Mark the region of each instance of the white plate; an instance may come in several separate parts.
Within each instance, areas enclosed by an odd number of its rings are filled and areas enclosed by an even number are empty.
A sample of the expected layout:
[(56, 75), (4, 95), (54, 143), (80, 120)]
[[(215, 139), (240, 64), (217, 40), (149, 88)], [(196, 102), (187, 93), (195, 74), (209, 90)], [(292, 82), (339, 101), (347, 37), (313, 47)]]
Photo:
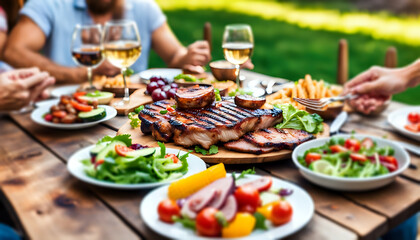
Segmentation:
[(148, 82), (149, 79), (154, 76), (161, 77), (168, 79), (170, 81), (171, 81), (175, 78), (174, 77), (182, 73), (182, 71), (181, 69), (171, 68), (153, 68), (140, 72), (139, 74), (141, 81), (146, 82)]
[[(239, 238), (245, 240), (278, 239), (288, 236), (298, 231), (306, 225), (312, 218), (314, 211), (314, 205), (313, 201), (307, 192), (298, 186), (288, 182), (273, 177), (273, 186), (277, 188), (285, 188), (293, 190), (293, 194), (287, 197), (287, 199), (293, 208), (293, 213), (292, 220), (286, 224), (276, 227), (271, 226), (268, 231), (260, 230), (253, 231), (250, 236)], [(160, 234), (171, 239), (200, 239), (204, 240), (215, 239), (224, 239), (222, 238), (215, 238), (201, 237), (191, 230), (184, 228), (179, 223), (173, 224), (168, 224), (159, 220), (157, 209), (159, 202), (168, 198), (167, 194), (168, 186), (164, 186), (153, 191), (146, 195), (140, 205), (140, 213), (143, 220), (151, 229)], [(254, 175), (247, 175), (245, 179), (240, 179), (238, 182), (239, 184), (254, 180), (262, 176)]]
[(43, 116), (50, 111), (51, 106), (55, 104), (56, 103), (52, 101), (48, 103), (50, 104), (45, 103), (43, 104), (39, 107), (34, 110), (31, 115), (31, 119), (38, 124), (43, 126), (60, 129), (80, 129), (90, 127), (96, 125), (101, 122), (103, 122), (109, 120), (113, 118), (117, 115), (117, 111), (112, 107), (105, 105), (98, 105), (98, 107), (100, 107), (104, 108), (106, 112), (106, 116), (102, 119), (96, 121), (83, 123), (74, 123), (70, 124), (56, 123), (49, 122), (45, 120)]
[[(136, 189), (151, 188), (167, 184), (171, 182), (171, 181), (151, 183), (125, 184), (119, 184), (100, 180), (90, 177), (86, 174), (84, 170), (84, 165), (80, 162), (84, 159), (90, 159), (90, 150), (96, 145), (91, 145), (80, 150), (76, 152), (72, 155), (67, 163), (67, 168), (70, 173), (75, 177), (84, 182), (103, 187), (118, 189)], [(205, 170), (206, 166), (202, 159), (190, 153), (187, 159), (188, 165), (188, 172), (182, 177), (186, 177)], [(181, 151), (181, 155), (186, 153), (185, 151), (175, 150), (177, 149), (166, 148), (167, 153), (177, 154)]]
[(63, 95), (71, 95), (77, 91), (77, 90), (80, 86), (80, 84), (74, 84), (72, 85), (68, 85), (55, 88), (51, 91), (50, 95), (55, 98), (59, 98)]
[[(375, 141), (379, 147), (390, 146), (395, 150), (395, 157), (398, 161), (399, 168), (394, 172), (383, 175), (366, 178), (348, 178), (331, 176), (315, 172), (314, 172), (303, 166), (298, 161), (298, 157), (304, 154), (308, 150), (312, 148), (318, 147), (323, 145), (331, 139), (332, 137), (313, 140), (299, 145), (293, 152), (292, 157), (294, 164), (298, 167), (301, 174), (308, 180), (316, 184), (333, 190), (352, 191), (366, 191), (382, 187), (390, 183), (409, 166), (410, 158), (407, 152), (397, 144), (392, 141), (367, 135), (357, 134), (353, 135), (356, 139), (361, 140), (368, 137)], [(350, 138), (352, 135), (339, 134), (333, 137), (342, 137), (345, 139)]]
[(388, 121), (397, 131), (406, 136), (416, 140), (420, 141), (420, 133), (416, 133), (409, 131), (404, 128), (405, 125), (409, 123), (407, 117), (408, 119), (408, 114), (411, 112), (419, 112), (420, 114), (420, 107), (406, 107), (408, 108), (404, 108), (396, 110), (392, 112), (388, 115)]
[(57, 105), (59, 103), (60, 99), (59, 99), (53, 98), (55, 99), (51, 99), (35, 102), (35, 107), (40, 108), (38, 107), (47, 106), (51, 107), (53, 105)]

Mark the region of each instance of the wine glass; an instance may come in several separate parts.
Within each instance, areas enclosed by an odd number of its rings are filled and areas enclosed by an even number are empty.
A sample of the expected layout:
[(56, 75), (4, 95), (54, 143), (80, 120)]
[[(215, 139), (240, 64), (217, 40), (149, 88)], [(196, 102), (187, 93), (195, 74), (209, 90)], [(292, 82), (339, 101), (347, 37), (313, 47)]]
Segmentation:
[(87, 71), (89, 86), (86, 90), (96, 90), (92, 82), (92, 69), (98, 66), (103, 60), (103, 56), (101, 50), (101, 40), (102, 30), (101, 25), (97, 24), (93, 25), (83, 25), (77, 24), (74, 29), (72, 37), (72, 45), (71, 47), (73, 60), (79, 65), (87, 68)]
[(226, 26), (224, 31), (223, 38), (222, 47), (224, 52), (224, 56), (227, 61), (235, 65), (236, 71), (236, 83), (239, 89), (240, 85), (239, 75), (240, 69), (240, 65), (244, 63), (249, 59), (252, 54), (254, 46), (254, 42), (252, 30), (250, 26), (246, 24), (232, 24)]
[(130, 20), (114, 20), (106, 22), (105, 27), (103, 34), (102, 41), (102, 46), (104, 54), (108, 61), (113, 65), (120, 68), (123, 76), (124, 84), (124, 95), (123, 99), (115, 104), (115, 106), (123, 106), (129, 102), (129, 90), (127, 86), (126, 78), (125, 73), (128, 67), (135, 63), (135, 62), (139, 57), (141, 53), (141, 42), (140, 37), (137, 26), (135, 22)]

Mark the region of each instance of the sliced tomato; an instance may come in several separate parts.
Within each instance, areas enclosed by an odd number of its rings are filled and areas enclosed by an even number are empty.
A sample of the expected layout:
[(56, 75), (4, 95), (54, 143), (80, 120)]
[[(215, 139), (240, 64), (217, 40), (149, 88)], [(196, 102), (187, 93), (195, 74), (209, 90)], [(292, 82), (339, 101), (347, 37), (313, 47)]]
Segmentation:
[(272, 184), (272, 178), (268, 176), (263, 176), (265, 177), (258, 178), (258, 179), (251, 182), (249, 182), (241, 186), (248, 186), (252, 187), (256, 189), (260, 192), (264, 191), (269, 190)]
[(350, 158), (354, 161), (364, 162), (368, 160), (368, 159), (365, 155), (356, 153), (351, 153), (350, 156)]
[(126, 154), (131, 151), (135, 151), (134, 150), (128, 147), (121, 145), (115, 145), (115, 150), (117, 154), (124, 157), (128, 155)]
[(75, 109), (79, 111), (88, 112), (92, 110), (93, 108), (92, 106), (77, 102), (78, 101), (71, 100), (71, 104)]
[(305, 162), (309, 165), (313, 162), (314, 162), (321, 159), (322, 157), (322, 155), (318, 153), (308, 153), (305, 158)]
[(399, 168), (394, 165), (390, 163), (381, 161), (380, 163), (384, 166), (391, 172), (392, 172), (398, 169)]
[[(396, 158), (392, 156), (379, 156), (379, 159), (381, 163), (385, 165), (388, 169), (389, 170), (394, 169), (391, 171), (396, 171), (394, 170), (398, 169), (398, 162)], [(391, 169), (383, 163), (387, 163), (391, 165), (392, 165)]]
[(361, 146), (365, 148), (365, 149), (369, 149), (373, 147), (374, 147), (374, 143), (372, 139), (370, 138), (364, 138), (361, 143)]
[(352, 138), (350, 138), (345, 141), (344, 147), (354, 152), (358, 152), (360, 150), (361, 144), (359, 140)]
[(57, 111), (54, 111), (52, 114), (53, 117), (62, 118), (64, 118), (67, 114), (65, 111), (61, 110)]
[(420, 123), (420, 113), (416, 112), (410, 112), (408, 116), (408, 120), (412, 123)]
[(333, 145), (329, 147), (332, 152), (335, 153), (345, 152), (349, 150), (343, 146), (339, 145)]
[(420, 131), (419, 127), (420, 129), (420, 124), (410, 123), (412, 124), (408, 124), (404, 126), (406, 130), (413, 132), (418, 132)]
[(165, 222), (172, 223), (173, 223), (172, 217), (175, 216), (181, 217), (181, 213), (180, 208), (174, 200), (166, 199), (159, 203), (158, 208), (159, 219)]
[(175, 154), (167, 154), (166, 153), (165, 158), (171, 158), (172, 159), (174, 163), (178, 163), (179, 159)]
[(96, 161), (94, 165), (94, 167), (96, 170), (98, 166), (104, 163), (104, 160), (102, 159), (100, 159)]
[(73, 98), (82, 103), (85, 103), (85, 101), (81, 100), (80, 97), (83, 96), (84, 96), (88, 93), (84, 92), (77, 92), (73, 94)]

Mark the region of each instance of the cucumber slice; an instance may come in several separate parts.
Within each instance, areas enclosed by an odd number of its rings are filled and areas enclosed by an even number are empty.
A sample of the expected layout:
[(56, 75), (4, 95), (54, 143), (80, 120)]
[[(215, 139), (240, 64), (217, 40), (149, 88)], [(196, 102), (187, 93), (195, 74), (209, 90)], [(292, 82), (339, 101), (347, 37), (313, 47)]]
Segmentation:
[(130, 157), (137, 158), (142, 156), (143, 157), (148, 157), (153, 156), (156, 150), (156, 148), (144, 148), (146, 149), (142, 149), (128, 152), (126, 155), (126, 157)]
[(281, 195), (277, 194), (271, 192), (265, 191), (260, 193), (261, 205), (262, 206), (263, 206), (270, 203), (275, 202), (280, 200), (280, 196)]
[(309, 170), (310, 169), (315, 172), (324, 174), (329, 175), (333, 175), (335, 169), (334, 168), (334, 164), (333, 166), (330, 162), (321, 159), (314, 162), (309, 166)]
[(98, 101), (98, 104), (107, 104), (113, 99), (114, 95), (113, 93), (107, 92), (92, 92), (94, 93), (89, 93), (84, 96), (82, 96), (78, 97), (82, 100), (89, 102), (93, 102), (91, 101), (96, 100)]
[(108, 142), (103, 142), (98, 144), (97, 144), (94, 148), (90, 150), (90, 155), (93, 156), (97, 156), (101, 150), (102, 151), (107, 145), (108, 144), (110, 143)]
[(180, 161), (177, 162), (179, 163), (167, 163), (162, 165), (162, 169), (165, 171), (173, 171), (178, 170), (182, 168), (182, 162)]
[(90, 122), (99, 120), (105, 117), (106, 116), (106, 112), (104, 108), (99, 107), (96, 109), (94, 109), (88, 112), (79, 112), (78, 117), (83, 120), (82, 121), (86, 122)]

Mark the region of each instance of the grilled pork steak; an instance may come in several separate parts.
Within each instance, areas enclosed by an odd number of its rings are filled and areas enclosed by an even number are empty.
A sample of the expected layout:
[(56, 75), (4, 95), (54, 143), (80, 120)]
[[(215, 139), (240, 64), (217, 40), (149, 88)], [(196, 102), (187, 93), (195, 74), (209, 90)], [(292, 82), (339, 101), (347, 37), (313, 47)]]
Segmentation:
[(269, 128), (267, 129), (263, 129), (245, 134), (241, 139), (227, 143), (224, 146), (229, 149), (241, 152), (248, 152), (253, 153), (260, 154), (276, 150), (287, 149), (292, 150), (298, 145), (314, 138), (313, 135), (302, 130), (288, 129), (283, 129)]
[(139, 113), (139, 117), (142, 122), (141, 129), (144, 134), (152, 133), (156, 140), (167, 142), (173, 139), (176, 144), (187, 147), (195, 145), (200, 145), (206, 149), (220, 141), (225, 142), (238, 139), (248, 132), (270, 127), (282, 121), (282, 111), (279, 109), (258, 109), (252, 110), (239, 107), (231, 102), (225, 101), (219, 102), (209, 107), (197, 109), (177, 109), (173, 112), (162, 114), (159, 112), (166, 109), (167, 106), (171, 106), (176, 103), (170, 99), (153, 103), (148, 105)]

